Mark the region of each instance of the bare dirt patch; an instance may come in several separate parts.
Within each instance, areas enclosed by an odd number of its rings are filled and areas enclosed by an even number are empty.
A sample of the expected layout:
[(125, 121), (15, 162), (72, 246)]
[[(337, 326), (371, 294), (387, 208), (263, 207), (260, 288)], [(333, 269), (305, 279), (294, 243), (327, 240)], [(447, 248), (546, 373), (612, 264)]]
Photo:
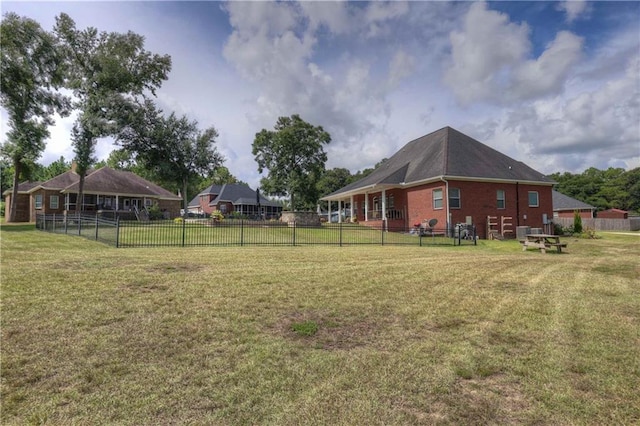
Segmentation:
[[(377, 321), (348, 318), (341, 318), (325, 312), (295, 312), (285, 316), (270, 328), (273, 333), (283, 338), (296, 341), (319, 349), (332, 350), (349, 350), (360, 347), (373, 345), (386, 327), (392, 322), (391, 320)], [(312, 321), (318, 324), (318, 331), (313, 336), (302, 336), (293, 330), (293, 325), (307, 321)]]

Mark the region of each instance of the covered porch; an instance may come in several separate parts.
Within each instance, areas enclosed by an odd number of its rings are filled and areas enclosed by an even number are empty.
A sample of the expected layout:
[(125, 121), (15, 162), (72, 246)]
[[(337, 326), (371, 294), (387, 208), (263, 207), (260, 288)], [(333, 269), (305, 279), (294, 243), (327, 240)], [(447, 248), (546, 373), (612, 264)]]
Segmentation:
[(397, 188), (390, 187), (380, 189), (376, 188), (371, 190), (358, 193), (344, 194), (334, 197), (328, 196), (323, 198), (328, 204), (328, 217), (331, 218), (333, 214), (337, 214), (339, 223), (344, 221), (357, 222), (376, 228), (395, 229), (405, 228), (409, 226), (407, 222), (407, 212), (406, 197), (403, 191)]

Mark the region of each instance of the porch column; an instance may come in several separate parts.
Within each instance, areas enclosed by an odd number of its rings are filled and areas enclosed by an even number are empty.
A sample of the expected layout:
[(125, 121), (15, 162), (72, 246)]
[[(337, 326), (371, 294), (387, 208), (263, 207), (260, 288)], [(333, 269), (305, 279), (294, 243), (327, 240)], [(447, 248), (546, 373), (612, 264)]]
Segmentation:
[(350, 197), (350, 215), (351, 221), (353, 221), (354, 215), (354, 198), (352, 194)]
[(386, 191), (384, 188), (382, 191), (382, 220), (386, 220)]
[(364, 207), (365, 208), (364, 217), (365, 221), (368, 221), (369, 199), (368, 194), (369, 193), (365, 192), (365, 196)]
[(115, 211), (118, 211), (119, 209), (119, 197), (117, 194), (115, 197)]
[(342, 211), (343, 209), (342, 204), (342, 200), (339, 200), (338, 203), (338, 223), (342, 223)]
[(331, 223), (331, 212), (332, 214), (331, 208), (332, 202), (330, 201), (328, 201), (328, 207), (327, 214), (328, 214), (327, 218), (327, 222), (330, 223)]

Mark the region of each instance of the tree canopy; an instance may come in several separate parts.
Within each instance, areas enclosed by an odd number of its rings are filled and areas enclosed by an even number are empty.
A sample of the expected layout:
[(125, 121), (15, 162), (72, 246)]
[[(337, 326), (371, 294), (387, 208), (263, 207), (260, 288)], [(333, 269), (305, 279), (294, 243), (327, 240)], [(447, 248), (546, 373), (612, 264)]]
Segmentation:
[(592, 205), (602, 210), (612, 208), (640, 212), (640, 167), (627, 171), (621, 168), (609, 168), (605, 170), (599, 170), (592, 167), (580, 174), (564, 173), (555, 173), (548, 176), (557, 182), (556, 190), (564, 194)]
[(252, 152), (258, 165), (258, 172), (268, 171), (267, 176), (261, 179), (262, 190), (272, 195), (288, 196), (290, 200), (290, 207), (294, 210), (298, 208), (311, 207), (315, 204), (318, 198), (317, 184), (325, 170), (325, 164), (328, 158), (322, 146), (331, 142), (331, 136), (320, 126), (314, 126), (306, 122), (297, 115), (289, 117), (279, 117), (273, 131), (264, 129), (257, 134), (252, 145)]
[(155, 95), (155, 91), (168, 76), (171, 66), (171, 58), (167, 55), (152, 54), (144, 49), (144, 37), (130, 31), (125, 34), (101, 32), (91, 26), (83, 30), (77, 29), (74, 21), (67, 15), (63, 13), (57, 17), (54, 31), (59, 40), (62, 51), (67, 62), (65, 69), (65, 87), (72, 91), (75, 99), (74, 106), (80, 113), (74, 125), (71, 138), (76, 156), (77, 171), (80, 176), (78, 200), (82, 200), (84, 179), (87, 170), (95, 160), (94, 156), (95, 146), (99, 138), (116, 134), (123, 115), (128, 115), (148, 93)]
[(188, 193), (189, 185), (193, 180), (213, 176), (217, 167), (223, 164), (224, 158), (218, 151), (215, 145), (218, 134), (214, 127), (210, 127), (204, 130), (200, 130), (197, 121), (190, 121), (186, 116), (178, 117), (172, 112), (167, 118), (151, 101), (147, 100), (144, 106), (138, 109), (128, 117), (127, 124), (123, 126), (117, 136), (117, 141), (124, 150), (132, 154), (136, 163), (151, 171), (158, 180), (179, 185), (183, 199), (185, 213), (189, 202)]
[(43, 30), (36, 21), (9, 12), (4, 17), (0, 25), (0, 38), (2, 42), (0, 73), (0, 103), (7, 112), (9, 129), (7, 133), (7, 141), (2, 147), (2, 156), (10, 160), (13, 168), (13, 185), (14, 191), (12, 195), (9, 221), (15, 221), (18, 185), (23, 167), (34, 163), (44, 150), (45, 140), (49, 135), (48, 127), (54, 123), (54, 113), (64, 116), (69, 114), (69, 99), (55, 90), (63, 84), (64, 62), (55, 38), (49, 33)]

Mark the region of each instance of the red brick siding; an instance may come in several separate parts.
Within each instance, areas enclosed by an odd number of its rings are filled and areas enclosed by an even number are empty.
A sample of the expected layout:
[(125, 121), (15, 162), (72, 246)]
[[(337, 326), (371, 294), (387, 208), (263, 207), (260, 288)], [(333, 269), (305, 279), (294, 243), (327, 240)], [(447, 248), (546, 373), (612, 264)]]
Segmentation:
[[(441, 228), (458, 223), (465, 223), (468, 215), (476, 226), (479, 238), (486, 238), (487, 216), (496, 216), (499, 224), (501, 217), (511, 217), (513, 235), (515, 236), (516, 226), (528, 226), (536, 228), (543, 228), (543, 214), (547, 214), (547, 219), (551, 221), (553, 217), (552, 202), (552, 191), (551, 186), (532, 185), (509, 183), (495, 183), (449, 180), (449, 189), (456, 188), (460, 190), (460, 208), (450, 208), (450, 221), (447, 217), (446, 200), (446, 183), (440, 181), (404, 190), (396, 189), (387, 191), (387, 195), (393, 194), (395, 199), (395, 209), (406, 211), (406, 226), (411, 226), (415, 224), (434, 219), (438, 220), (436, 227)], [(433, 193), (434, 189), (441, 189), (443, 196), (443, 208), (433, 209)], [(358, 203), (357, 215), (360, 222), (364, 221), (363, 207), (364, 195), (354, 196), (354, 201)], [(528, 202), (528, 191), (538, 191), (538, 207), (529, 207)], [(505, 194), (505, 208), (497, 209), (497, 190), (503, 190)], [(382, 196), (379, 192), (369, 194), (369, 209), (373, 209), (373, 196)]]
[[(564, 211), (559, 211), (553, 212), (555, 216), (557, 213), (557, 217), (562, 218), (573, 218), (574, 216), (574, 210), (566, 210)], [(583, 219), (589, 219), (593, 218), (592, 215), (592, 211), (588, 209), (584, 209), (579, 211), (580, 213), (580, 217)]]
[(602, 219), (606, 218), (609, 219), (627, 219), (628, 217), (628, 212), (624, 211), (604, 210), (606, 211), (601, 211), (597, 213), (597, 218)]
[[(182, 200), (157, 200), (158, 206), (162, 212), (168, 212), (170, 218), (180, 217), (180, 211), (182, 207)], [(155, 204), (155, 199), (154, 202)]]
[[(17, 200), (17, 204), (15, 222), (30, 222), (30, 196), (27, 194), (18, 194)], [(5, 198), (5, 218), (8, 222), (10, 217), (11, 199), (11, 194), (8, 194)]]

